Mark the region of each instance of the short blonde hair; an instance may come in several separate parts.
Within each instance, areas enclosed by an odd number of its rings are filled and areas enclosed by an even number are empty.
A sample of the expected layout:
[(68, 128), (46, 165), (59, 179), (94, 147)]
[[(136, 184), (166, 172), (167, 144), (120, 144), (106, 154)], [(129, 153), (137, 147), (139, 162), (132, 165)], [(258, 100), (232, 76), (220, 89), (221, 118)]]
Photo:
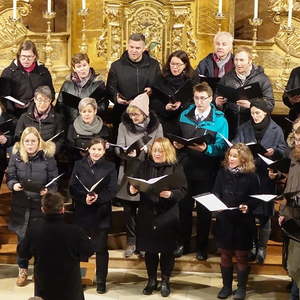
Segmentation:
[(149, 156), (153, 158), (152, 155), (152, 151), (154, 147), (155, 144), (159, 144), (163, 151), (164, 151), (166, 158), (166, 162), (170, 164), (173, 164), (177, 162), (176, 151), (172, 144), (168, 138), (160, 137), (154, 140), (150, 148), (149, 155)]
[(91, 105), (94, 109), (96, 112), (98, 108), (98, 106), (96, 100), (93, 98), (86, 97), (86, 98), (81, 99), (78, 105), (78, 109), (80, 113), (87, 105)]
[(143, 114), (144, 118), (146, 118), (147, 117), (142, 110), (137, 107), (138, 106), (131, 105), (129, 104), (126, 110), (127, 115), (128, 114), (135, 113), (139, 113)]
[(223, 165), (228, 168), (229, 164), (229, 154), (232, 149), (237, 150), (239, 159), (241, 164), (240, 166), (242, 170), (243, 173), (250, 173), (255, 172), (255, 166), (254, 159), (252, 153), (249, 148), (249, 147), (242, 143), (237, 143), (230, 147), (227, 151), (225, 155), (225, 158), (223, 162)]

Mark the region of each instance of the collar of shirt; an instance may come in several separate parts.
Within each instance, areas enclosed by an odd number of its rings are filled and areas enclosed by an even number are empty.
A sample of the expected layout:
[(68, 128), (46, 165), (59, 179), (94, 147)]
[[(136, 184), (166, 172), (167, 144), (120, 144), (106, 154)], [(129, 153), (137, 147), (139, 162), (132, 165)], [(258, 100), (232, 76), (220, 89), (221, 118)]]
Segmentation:
[(211, 109), (210, 105), (209, 107), (206, 111), (202, 112), (199, 112), (197, 108), (195, 110), (195, 118), (197, 121), (201, 121), (205, 120), (208, 116), (211, 110)]

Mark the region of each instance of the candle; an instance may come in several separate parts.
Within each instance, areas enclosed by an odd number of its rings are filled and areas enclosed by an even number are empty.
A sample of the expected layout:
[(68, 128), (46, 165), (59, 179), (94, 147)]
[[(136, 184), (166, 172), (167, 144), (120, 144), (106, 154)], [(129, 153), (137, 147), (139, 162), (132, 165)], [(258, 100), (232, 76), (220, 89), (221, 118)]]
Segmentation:
[(254, 14), (253, 18), (256, 19), (258, 19), (258, 0), (254, 0)]
[(288, 3), (288, 20), (287, 24), (289, 28), (290, 27), (292, 26), (292, 18), (293, 4), (293, 0), (289, 0)]
[(51, 1), (52, 0), (47, 0), (47, 12), (50, 14), (52, 11), (52, 5), (50, 4), (52, 4)]
[(218, 0), (218, 15), (220, 15), (221, 17), (222, 13), (222, 0)]
[(13, 20), (16, 20), (17, 18), (17, 0), (13, 0)]
[(86, 9), (86, 0), (82, 0), (82, 10)]

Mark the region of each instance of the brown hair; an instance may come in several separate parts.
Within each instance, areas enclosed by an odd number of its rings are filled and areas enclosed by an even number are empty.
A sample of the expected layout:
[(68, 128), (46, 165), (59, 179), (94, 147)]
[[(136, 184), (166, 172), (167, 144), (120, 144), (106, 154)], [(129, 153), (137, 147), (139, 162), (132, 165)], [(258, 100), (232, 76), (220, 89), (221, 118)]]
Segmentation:
[(239, 159), (241, 164), (240, 166), (242, 170), (243, 173), (250, 173), (255, 172), (255, 168), (254, 159), (249, 147), (242, 143), (237, 143), (230, 147), (227, 151), (225, 155), (225, 158), (223, 162), (223, 165), (228, 168), (228, 166), (229, 154), (232, 149), (237, 150)]
[(145, 43), (146, 40), (144, 35), (140, 33), (133, 33), (129, 36), (128, 40), (137, 41), (143, 41)]
[(88, 142), (87, 147), (88, 149), (92, 147), (93, 145), (97, 144), (101, 144), (103, 147), (105, 151), (106, 149), (106, 142), (107, 144), (106, 140), (103, 139), (99, 137), (94, 137), (96, 138), (93, 138)]
[(162, 137), (160, 137), (155, 139), (150, 147), (149, 155), (152, 159), (152, 152), (153, 148), (156, 143), (160, 145), (163, 150), (165, 154), (166, 160), (167, 163), (172, 164), (176, 163), (177, 162), (176, 151), (174, 147), (168, 138)]
[(198, 92), (206, 92), (210, 98), (213, 94), (213, 92), (211, 88), (207, 82), (203, 82), (198, 84), (193, 87), (193, 93)]
[(25, 40), (20, 46), (17, 52), (17, 57), (18, 61), (20, 59), (21, 51), (24, 50), (32, 50), (32, 51), (36, 57), (36, 60), (38, 60), (38, 54), (37, 49), (35, 43), (30, 40)]
[(43, 210), (45, 214), (56, 214), (61, 212), (64, 206), (64, 201), (65, 199), (63, 195), (57, 192), (53, 192), (49, 191), (42, 197), (41, 201)]
[(173, 57), (177, 57), (178, 58), (185, 64), (185, 68), (183, 71), (187, 78), (192, 78), (194, 70), (193, 69), (190, 63), (189, 57), (188, 56), (186, 52), (181, 50), (177, 50), (177, 51), (172, 52), (169, 56), (166, 63), (165, 64), (162, 69), (162, 76), (165, 77), (169, 76), (171, 74), (170, 67), (170, 63)]
[(52, 95), (50, 87), (46, 85), (42, 86), (37, 87), (34, 93), (34, 98), (36, 98), (38, 94), (40, 94), (50, 99), (51, 102), (52, 100)]
[(245, 46), (242, 46), (236, 49), (238, 50), (235, 51), (235, 55), (239, 53), (244, 52), (248, 54), (249, 59), (251, 59), (252, 61), (253, 57), (252, 50), (250, 48)]
[(84, 60), (89, 64), (90, 62), (88, 55), (84, 53), (76, 53), (78, 54), (74, 54), (71, 59), (71, 64), (74, 69), (75, 65), (75, 64), (79, 63)]

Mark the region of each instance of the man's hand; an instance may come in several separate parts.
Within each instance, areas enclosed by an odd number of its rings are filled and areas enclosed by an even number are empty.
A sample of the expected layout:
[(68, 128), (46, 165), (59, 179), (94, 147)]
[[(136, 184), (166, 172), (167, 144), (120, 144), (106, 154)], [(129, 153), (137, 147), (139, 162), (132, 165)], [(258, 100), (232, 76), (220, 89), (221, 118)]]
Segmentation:
[(216, 106), (222, 108), (223, 106), (227, 101), (227, 99), (221, 96), (217, 96), (215, 100)]
[(264, 156), (271, 157), (274, 155), (274, 149), (272, 148), (268, 148), (266, 153), (264, 153)]
[(295, 95), (297, 96), (290, 97), (289, 100), (291, 104), (299, 103), (300, 101), (300, 95)]
[(173, 146), (177, 149), (179, 150), (183, 148), (184, 146), (184, 145), (175, 141), (173, 141)]
[(239, 209), (243, 214), (244, 212), (244, 214), (248, 212), (248, 206), (244, 204), (240, 204), (242, 205), (239, 205)]
[(165, 198), (167, 199), (171, 197), (172, 192), (170, 191), (161, 191), (159, 195), (160, 197)]
[(241, 99), (241, 100), (236, 101), (236, 104), (242, 107), (246, 108), (250, 108), (250, 103), (251, 105), (250, 101)]
[(120, 97), (118, 93), (117, 95), (117, 102), (120, 104), (125, 105), (127, 105), (131, 102), (128, 100), (126, 100)]
[(192, 146), (188, 146), (188, 148), (201, 152), (204, 152), (207, 148), (207, 144), (205, 143), (201, 143), (203, 144), (195, 144)]
[(21, 184), (19, 183), (15, 183), (13, 186), (13, 190), (15, 191), (19, 191), (23, 190), (23, 188)]

